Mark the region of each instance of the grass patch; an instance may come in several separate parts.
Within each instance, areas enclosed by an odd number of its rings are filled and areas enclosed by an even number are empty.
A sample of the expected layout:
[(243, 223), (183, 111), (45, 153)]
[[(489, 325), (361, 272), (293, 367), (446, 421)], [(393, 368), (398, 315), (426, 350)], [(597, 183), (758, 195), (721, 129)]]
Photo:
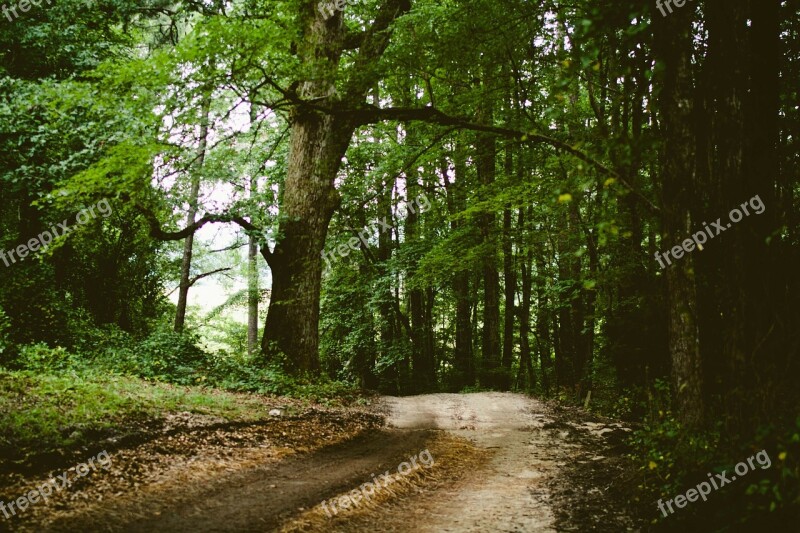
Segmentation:
[(21, 463), (31, 456), (57, 453), (61, 450), (86, 445), (102, 437), (117, 433), (116, 429), (126, 430), (138, 424), (144, 426), (170, 412), (186, 412), (219, 417), (232, 422), (253, 422), (267, 418), (271, 407), (262, 396), (232, 393), (199, 387), (178, 386), (105, 373), (65, 371), (57, 375), (36, 373), (29, 371), (9, 371), (0, 369), (0, 466), (4, 462)]

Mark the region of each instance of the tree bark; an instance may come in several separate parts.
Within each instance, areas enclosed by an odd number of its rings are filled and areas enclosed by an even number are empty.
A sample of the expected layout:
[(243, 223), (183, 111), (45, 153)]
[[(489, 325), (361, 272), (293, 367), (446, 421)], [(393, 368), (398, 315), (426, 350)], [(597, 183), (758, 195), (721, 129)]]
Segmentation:
[[(411, 288), (409, 292), (409, 301), (412, 329), (412, 375), (414, 392), (420, 393), (429, 392), (436, 388), (434, 357), (432, 343), (431, 303), (424, 288)], [(406, 235), (408, 240), (418, 239), (420, 234), (420, 220), (419, 213), (411, 207), (412, 201), (419, 192), (419, 185), (415, 176), (407, 181), (408, 202), (409, 208), (406, 219)], [(413, 279), (417, 269), (417, 264), (415, 260), (410, 267), (409, 280)]]
[[(259, 348), (258, 337), (259, 286), (258, 257), (258, 241), (255, 235), (249, 235), (248, 252), (248, 318), (247, 343), (248, 355), (254, 355)], [(257, 178), (255, 175), (250, 178), (250, 194), (251, 198), (257, 195)]]
[[(502, 251), (503, 255), (504, 297), (504, 308), (502, 366), (502, 372), (499, 382), (500, 390), (505, 391), (509, 390), (511, 385), (514, 340), (515, 302), (517, 279), (514, 261), (512, 238), (512, 214), (510, 209), (506, 208), (503, 212)], [(506, 179), (511, 179), (514, 168), (514, 160), (511, 143), (507, 143), (505, 151), (505, 171)]]
[[(520, 258), (521, 283), (521, 300), (518, 314), (520, 331), (520, 360), (519, 377), (517, 387), (530, 392), (534, 390), (536, 382), (532, 361), (530, 342), (530, 311), (532, 292), (531, 270), (533, 259), (533, 250), (529, 248), (525, 256)], [(518, 226), (521, 233), (525, 232), (525, 208), (521, 207), (518, 213)]]
[(537, 348), (540, 364), (542, 389), (546, 395), (550, 393), (550, 370), (552, 366), (551, 351), (553, 343), (552, 339), (557, 337), (551, 337), (551, 313), (546, 291), (546, 280), (545, 261), (542, 256), (536, 256), (536, 285), (537, 297), (536, 332)]
[[(468, 269), (460, 269), (455, 272), (453, 282), (453, 290), (456, 303), (456, 323), (454, 359), (454, 369), (453, 388), (459, 392), (463, 387), (475, 384), (472, 344), (473, 343), (471, 317), (470, 284), (470, 273)], [(463, 222), (453, 216), (465, 209), (466, 205), (465, 193), (467, 176), (466, 163), (463, 151), (463, 144), (457, 140), (453, 156), (454, 162), (454, 183), (447, 182), (448, 198), (448, 206), (451, 217), (451, 229), (454, 233), (462, 228)]]
[[(662, 157), (662, 196), (664, 219), (662, 249), (670, 248), (690, 235), (693, 228), (691, 206), (696, 196), (695, 183), (693, 115), (693, 94), (691, 65), (693, 9), (679, 10), (667, 17), (657, 17), (654, 24), (656, 34), (655, 45), (656, 54), (663, 66), (660, 103), (664, 142)], [(697, 297), (693, 254), (689, 253), (674, 261), (664, 269), (667, 281), (669, 300), (669, 345), (672, 361), (672, 382), (678, 419), (688, 428), (696, 428), (703, 424), (706, 412), (703, 395), (703, 379), (699, 346), (699, 334), (697, 322)]]
[[(391, 360), (396, 340), (400, 337), (399, 330), (399, 325), (396, 317), (394, 295), (388, 285), (379, 307), (380, 317), (380, 341), (381, 359), (385, 361)], [(393, 231), (380, 231), (378, 235), (378, 245), (377, 256), (380, 276), (383, 280), (389, 275), (386, 266), (392, 256), (393, 236)], [(394, 187), (394, 181), (387, 180), (382, 181), (382, 187), (378, 201), (378, 216), (384, 220), (392, 220), (392, 195)], [(400, 393), (399, 384), (399, 373), (398, 364), (394, 363), (387, 368), (380, 377), (384, 385), (391, 393), (396, 394)]]
[[(316, 110), (311, 106), (298, 103), (291, 110), (290, 146), (279, 233), (274, 252), (261, 248), (273, 274), (272, 293), (262, 341), (262, 352), (269, 358), (279, 358), (290, 373), (319, 372), (319, 310), (322, 262), (321, 256), (330, 220), (341, 200), (334, 181), (357, 124), (353, 117), (345, 114), (334, 114)], [(346, 32), (339, 10), (326, 20), (316, 8), (316, 2), (308, 0), (301, 5), (300, 24), (302, 33), (296, 48), (301, 63), (313, 76), (298, 84), (297, 95), (301, 101), (325, 101), (333, 106), (355, 107), (362, 105), (377, 76), (370, 67), (380, 59), (388, 45), (391, 34), (389, 27), (396, 18), (410, 9), (409, 0), (387, 0), (381, 7), (371, 27), (367, 29), (354, 59), (355, 67), (362, 74), (349, 77), (339, 97), (336, 87), (340, 59), (344, 50)]]
[[(480, 216), (480, 227), (485, 250), (483, 265), (484, 303), (482, 345), (482, 384), (494, 388), (500, 386), (498, 373), (501, 361), (500, 346), (500, 303), (499, 274), (497, 266), (496, 247), (497, 232), (495, 214), (487, 213)], [(476, 156), (478, 177), (487, 194), (495, 180), (497, 151), (495, 136), (478, 132), (476, 142)], [(479, 111), (482, 123), (492, 124), (493, 110), (485, 102)]]
[[(210, 107), (211, 99), (209, 94), (203, 97), (197, 164), (192, 173), (190, 191), (188, 200), (189, 206), (186, 219), (186, 227), (194, 224), (197, 218), (199, 194), (201, 182), (200, 173), (204, 163), (207, 147)], [(184, 331), (188, 296), (191, 285), (190, 281), (193, 250), (194, 233), (190, 233), (184, 240), (184, 247), (181, 265), (181, 271), (179, 291), (174, 327), (175, 332), (180, 333)]]

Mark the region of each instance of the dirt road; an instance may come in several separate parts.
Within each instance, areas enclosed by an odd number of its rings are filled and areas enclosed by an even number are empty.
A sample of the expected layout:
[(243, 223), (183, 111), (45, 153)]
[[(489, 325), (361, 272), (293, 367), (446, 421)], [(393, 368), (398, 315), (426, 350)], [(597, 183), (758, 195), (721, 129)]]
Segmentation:
[(444, 430), (494, 452), (492, 456), (478, 469), (454, 484), (444, 483), (434, 496), (418, 503), (413, 514), (399, 512), (394, 515), (410, 517), (395, 531), (452, 532), (542, 532), (571, 530), (578, 531), (623, 531), (635, 529), (633, 522), (608, 493), (608, 476), (620, 475), (622, 468), (620, 458), (600, 455), (613, 449), (626, 430), (620, 424), (593, 422), (575, 413), (556, 412), (542, 402), (520, 395), (505, 393), (480, 393), (467, 395), (445, 394), (386, 399), (390, 409), (389, 424), (398, 428), (426, 428)]
[[(550, 506), (546, 481), (557, 473), (559, 453), (548, 435), (539, 431), (551, 420), (543, 414), (537, 403), (521, 395), (494, 393), (482, 393), (466, 395), (444, 394), (388, 399), (391, 410), (389, 424), (398, 428), (419, 428), (441, 429), (471, 440), (481, 447), (496, 450), (488, 464), (482, 469), (477, 483), (472, 479), (440, 491), (436, 500), (429, 500), (427, 516), (413, 530), (435, 532), (460, 531), (554, 531), (555, 516)], [(561, 447), (574, 445), (560, 442)]]
[[(564, 412), (556, 413), (545, 404), (521, 395), (502, 393), (444, 394), (382, 399), (388, 428), (367, 430), (356, 438), (303, 453), (269, 455), (261, 450), (244, 450), (221, 468), (203, 467), (210, 459), (197, 455), (190, 464), (176, 466), (170, 474), (131, 491), (100, 498), (78, 492), (71, 500), (102, 500), (72, 508), (68, 506), (34, 524), (21, 524), (17, 531), (266, 531), (529, 532), (565, 530), (623, 531), (633, 529), (633, 523), (608, 495), (609, 479), (622, 473), (617, 460), (601, 455), (611, 449), (623, 430), (619, 425), (589, 422)], [(330, 517), (322, 512), (321, 501), (341, 498), (383, 471), (392, 471), (422, 449), (430, 449), (435, 465), (380, 491), (374, 499)], [(123, 475), (110, 472), (108, 483)]]

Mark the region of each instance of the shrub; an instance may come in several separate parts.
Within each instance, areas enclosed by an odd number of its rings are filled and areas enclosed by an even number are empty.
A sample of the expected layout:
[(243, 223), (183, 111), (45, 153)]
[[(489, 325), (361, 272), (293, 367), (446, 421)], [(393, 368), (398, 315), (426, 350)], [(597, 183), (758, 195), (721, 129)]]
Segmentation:
[[(9, 334), (11, 327), (10, 319), (0, 306), (0, 357), (11, 348), (11, 341)], [(6, 358), (0, 358), (1, 361)]]
[(14, 366), (27, 370), (44, 373), (55, 371), (61, 371), (69, 369), (74, 369), (82, 365), (80, 360), (75, 356), (62, 347), (52, 348), (42, 343), (20, 347), (19, 354), (14, 362)]
[(185, 385), (196, 384), (196, 374), (209, 363), (210, 356), (196, 345), (198, 339), (188, 334), (179, 334), (166, 329), (157, 330), (140, 342), (133, 342), (120, 339), (121, 344), (116, 346), (108, 346), (104, 357), (106, 365), (117, 371), (142, 377)]

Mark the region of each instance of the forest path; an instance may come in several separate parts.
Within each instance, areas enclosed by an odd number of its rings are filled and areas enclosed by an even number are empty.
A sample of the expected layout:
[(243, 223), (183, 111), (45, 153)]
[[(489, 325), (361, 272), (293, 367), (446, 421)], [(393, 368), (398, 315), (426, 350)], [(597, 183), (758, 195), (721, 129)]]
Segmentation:
[(416, 487), (415, 493), (397, 498), (388, 505), (379, 506), (366, 515), (335, 523), (329, 531), (348, 533), (376, 530), (401, 533), (412, 532), (521, 532), (590, 531), (613, 532), (638, 530), (642, 524), (633, 519), (629, 499), (636, 472), (622, 457), (623, 441), (629, 429), (616, 422), (598, 419), (578, 409), (564, 409), (520, 394), (487, 392), (467, 394), (436, 394), (408, 397), (384, 397), (388, 410), (387, 425), (396, 430), (442, 432), (472, 443), (483, 454), (466, 471), (456, 463), (459, 455), (470, 455), (469, 449), (433, 457), (448, 476)]
[(522, 395), (501, 393), (443, 394), (387, 399), (390, 408), (389, 425), (404, 429), (440, 429), (470, 440), (480, 447), (495, 450), (478, 476), (473, 476), (439, 491), (437, 499), (428, 499), (426, 513), (414, 513), (423, 518), (407, 530), (436, 532), (455, 531), (555, 531), (555, 519), (546, 482), (558, 473), (559, 464), (576, 444), (554, 441), (552, 436), (540, 430), (554, 421), (544, 414), (547, 410), (542, 403)]
[[(621, 531), (634, 529), (614, 484), (627, 476), (618, 445), (627, 430), (614, 422), (594, 422), (576, 410), (566, 410), (518, 394), (492, 392), (467, 394), (441, 394), (381, 399), (389, 428), (365, 430), (354, 438), (285, 457), (271, 455), (269, 447), (241, 454), (222, 469), (200, 466), (217, 458), (199, 456), (194, 463), (177, 465), (157, 482), (147, 482), (134, 491), (119, 492), (83, 508), (78, 507), (45, 517), (37, 524), (20, 525), (18, 531), (215, 531), (426, 532), (486, 532)], [(322, 502), (338, 501), (385, 471), (392, 472), (397, 481), (378, 488), (375, 497), (326, 516)], [(407, 476), (398, 467), (413, 458), (420, 464)], [(132, 457), (129, 464), (148, 460), (148, 455)], [(89, 499), (86, 495), (74, 494), (72, 501)], [(114, 470), (109, 477), (123, 477)], [(114, 468), (124, 467), (121, 458)]]

